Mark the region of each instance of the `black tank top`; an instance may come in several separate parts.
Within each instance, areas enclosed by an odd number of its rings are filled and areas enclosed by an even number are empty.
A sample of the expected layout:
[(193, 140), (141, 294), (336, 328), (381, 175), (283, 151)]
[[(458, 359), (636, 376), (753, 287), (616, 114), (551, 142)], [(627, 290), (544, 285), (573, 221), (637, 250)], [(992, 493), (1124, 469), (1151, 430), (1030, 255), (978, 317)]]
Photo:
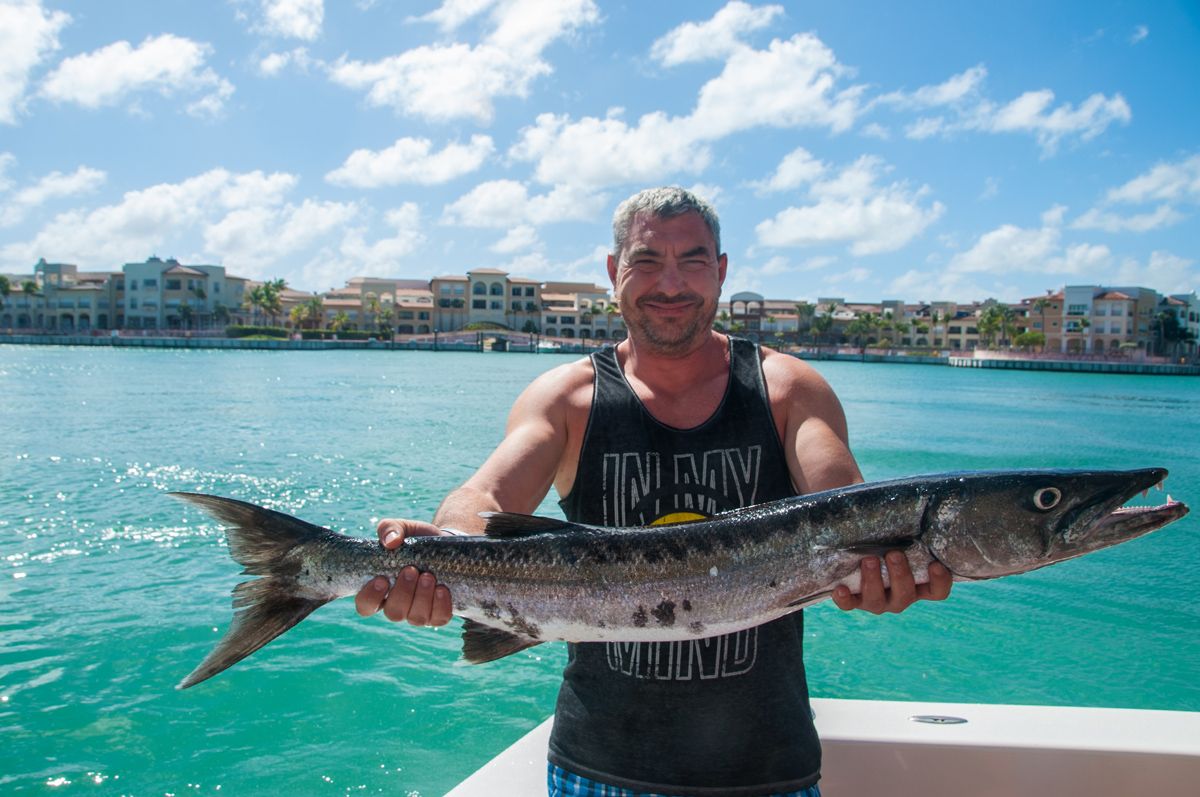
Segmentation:
[[(805, 788), (819, 780), (820, 748), (812, 720), (802, 656), (803, 620), (798, 612), (770, 623), (723, 637), (663, 643), (585, 643), (569, 645), (569, 657), (558, 699), (549, 749), (550, 762), (591, 779), (636, 790), (675, 794), (759, 795)], [(593, 353), (594, 396), (573, 489), (560, 503), (569, 521), (607, 526), (630, 526), (699, 517), (794, 495), (784, 453), (769, 408), (758, 348), (752, 342), (730, 337), (731, 373), (726, 393), (716, 412), (700, 426), (682, 431), (654, 420), (627, 382), (612, 347)]]

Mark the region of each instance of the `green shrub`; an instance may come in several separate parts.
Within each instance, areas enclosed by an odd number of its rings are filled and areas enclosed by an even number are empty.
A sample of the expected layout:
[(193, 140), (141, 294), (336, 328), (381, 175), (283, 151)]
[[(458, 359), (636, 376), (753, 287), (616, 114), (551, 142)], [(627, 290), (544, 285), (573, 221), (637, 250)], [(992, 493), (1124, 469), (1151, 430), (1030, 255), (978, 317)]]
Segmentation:
[(234, 338), (242, 338), (252, 336), (262, 338), (285, 339), (289, 336), (289, 331), (281, 327), (277, 327), (242, 325), (231, 325), (226, 327), (225, 333), (227, 337)]

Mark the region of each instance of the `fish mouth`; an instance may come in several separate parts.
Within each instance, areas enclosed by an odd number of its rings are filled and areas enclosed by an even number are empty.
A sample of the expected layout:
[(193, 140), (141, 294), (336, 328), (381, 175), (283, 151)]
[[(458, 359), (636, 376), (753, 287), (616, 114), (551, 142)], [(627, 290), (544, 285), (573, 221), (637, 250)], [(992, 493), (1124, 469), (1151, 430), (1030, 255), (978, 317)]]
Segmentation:
[(1067, 542), (1086, 541), (1103, 545), (1144, 535), (1183, 517), (1189, 513), (1189, 507), (1167, 495), (1165, 503), (1153, 506), (1125, 506), (1124, 504), (1140, 494), (1144, 499), (1152, 488), (1163, 492), (1167, 471), (1162, 468), (1150, 468), (1128, 473), (1129, 481), (1099, 497), (1087, 507), (1081, 507), (1076, 513), (1093, 512), (1097, 515), (1094, 522), (1085, 524), (1084, 528), (1075, 534), (1067, 533), (1064, 537)]
[(1173, 499), (1168, 494), (1166, 503), (1154, 506), (1118, 507), (1104, 517), (1092, 528), (1090, 533), (1101, 535), (1106, 538), (1118, 537), (1123, 538), (1130, 538), (1143, 535), (1186, 516), (1190, 510), (1184, 503)]

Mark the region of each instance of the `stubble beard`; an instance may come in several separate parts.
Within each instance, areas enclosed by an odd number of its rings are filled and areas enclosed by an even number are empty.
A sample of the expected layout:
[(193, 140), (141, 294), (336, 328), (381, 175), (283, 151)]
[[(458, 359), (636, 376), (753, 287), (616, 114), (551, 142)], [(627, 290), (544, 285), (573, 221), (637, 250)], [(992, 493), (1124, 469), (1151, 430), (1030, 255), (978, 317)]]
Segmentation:
[(694, 299), (700, 303), (689, 317), (667, 320), (663, 319), (655, 320), (642, 307), (643, 302), (664, 300), (669, 298), (661, 295), (642, 296), (635, 304), (635, 312), (625, 314), (624, 322), (633, 341), (650, 349), (652, 353), (662, 356), (679, 356), (690, 352), (704, 340), (711, 329), (717, 313), (717, 300), (710, 304), (697, 294), (684, 297), (671, 297)]

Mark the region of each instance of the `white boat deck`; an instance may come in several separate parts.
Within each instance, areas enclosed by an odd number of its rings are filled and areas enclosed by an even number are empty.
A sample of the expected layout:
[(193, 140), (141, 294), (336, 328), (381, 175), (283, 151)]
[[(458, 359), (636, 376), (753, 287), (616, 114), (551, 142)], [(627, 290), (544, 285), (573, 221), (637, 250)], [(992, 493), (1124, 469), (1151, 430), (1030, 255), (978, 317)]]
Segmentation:
[[(1132, 797), (1136, 796), (1195, 797), (1200, 794), (1200, 713), (1122, 709), (816, 699), (812, 701), (824, 753), (821, 787), (825, 797), (853, 797), (878, 794), (893, 797), (1006, 797), (1010, 795), (1055, 795), (1061, 797)], [(545, 794), (546, 749), (551, 723), (548, 719), (451, 791), (446, 797), (524, 797)], [(914, 721), (921, 717), (966, 719), (961, 723)]]

